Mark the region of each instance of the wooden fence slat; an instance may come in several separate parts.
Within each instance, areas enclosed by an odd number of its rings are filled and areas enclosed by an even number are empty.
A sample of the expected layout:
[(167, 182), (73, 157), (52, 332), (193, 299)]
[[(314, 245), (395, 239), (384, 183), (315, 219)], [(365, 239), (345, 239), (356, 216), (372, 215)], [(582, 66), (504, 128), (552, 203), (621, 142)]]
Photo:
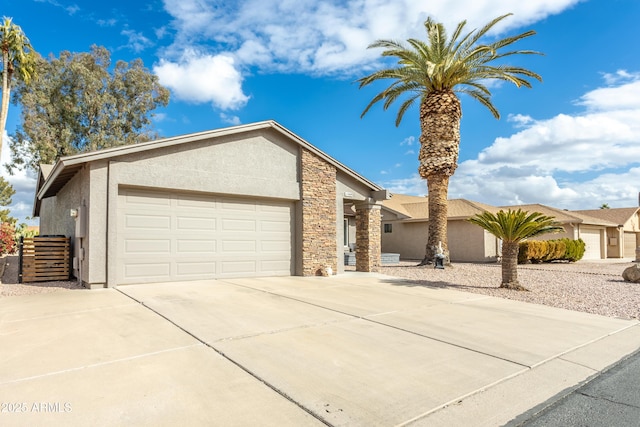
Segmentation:
[(21, 271), (20, 282), (52, 281), (55, 280), (68, 280), (70, 276), (70, 239), (65, 237), (36, 237), (32, 238), (23, 238), (20, 249)]

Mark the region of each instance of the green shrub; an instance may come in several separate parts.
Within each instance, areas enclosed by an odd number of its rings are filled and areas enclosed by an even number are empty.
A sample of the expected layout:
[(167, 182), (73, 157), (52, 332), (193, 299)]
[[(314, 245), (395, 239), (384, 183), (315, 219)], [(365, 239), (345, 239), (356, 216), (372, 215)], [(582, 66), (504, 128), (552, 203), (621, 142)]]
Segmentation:
[(31, 238), (36, 236), (39, 234), (37, 230), (31, 229), (29, 229), (27, 224), (25, 223), (20, 223), (16, 228), (15, 235), (15, 239), (18, 243), (18, 240), (19, 242), (21, 237), (27, 238)]
[(546, 255), (548, 251), (548, 241), (537, 241), (533, 240), (535, 241), (531, 241), (530, 254), (530, 261), (533, 263), (539, 263), (545, 260)]
[(561, 259), (571, 262), (575, 262), (581, 259), (584, 255), (586, 246), (584, 241), (581, 239), (573, 240), (566, 238), (564, 240), (566, 245), (566, 249), (564, 255)]
[(551, 240), (547, 241), (547, 250), (545, 255), (543, 259), (544, 262), (550, 262), (555, 260), (559, 260), (563, 258), (566, 250), (566, 243), (561, 239), (556, 240)]
[(519, 243), (518, 263), (523, 264), (529, 262), (535, 263), (548, 262), (559, 260), (565, 260), (570, 262), (574, 262), (579, 260), (583, 257), (585, 249), (585, 244), (582, 239), (574, 240), (566, 238), (544, 241), (531, 240)]

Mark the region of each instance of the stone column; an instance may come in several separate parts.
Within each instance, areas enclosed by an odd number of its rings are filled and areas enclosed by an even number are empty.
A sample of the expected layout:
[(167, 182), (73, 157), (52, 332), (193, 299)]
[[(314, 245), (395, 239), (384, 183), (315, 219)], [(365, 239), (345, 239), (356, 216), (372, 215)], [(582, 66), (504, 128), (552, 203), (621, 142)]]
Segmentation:
[(326, 275), (337, 272), (337, 253), (336, 184), (336, 176), (337, 172), (335, 167), (307, 150), (301, 148), (301, 181), (302, 203), (302, 276)]
[(371, 272), (378, 272), (381, 264), (381, 206), (370, 201), (355, 204), (356, 212), (356, 271)]

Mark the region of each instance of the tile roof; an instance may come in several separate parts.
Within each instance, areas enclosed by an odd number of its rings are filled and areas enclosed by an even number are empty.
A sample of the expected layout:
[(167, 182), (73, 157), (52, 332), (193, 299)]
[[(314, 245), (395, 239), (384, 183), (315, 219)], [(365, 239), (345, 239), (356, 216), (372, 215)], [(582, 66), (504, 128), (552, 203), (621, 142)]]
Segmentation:
[[(591, 211), (571, 211), (559, 209), (540, 204), (534, 204), (497, 207), (465, 199), (450, 199), (448, 207), (448, 219), (465, 219), (486, 211), (496, 213), (500, 210), (510, 209), (514, 210), (519, 209), (531, 212), (539, 212), (545, 215), (554, 217), (559, 223), (574, 223), (588, 225), (594, 225), (610, 227), (615, 227), (620, 223), (612, 217), (593, 216)], [(394, 193), (391, 199), (383, 201), (383, 206), (399, 214), (406, 219), (411, 221), (423, 221), (429, 219), (428, 204), (428, 197), (420, 196), (412, 196)], [(633, 210), (638, 211), (640, 207), (631, 209), (615, 209), (621, 212), (617, 215), (628, 214), (627, 219), (633, 215)]]
[(618, 226), (613, 222), (574, 211), (563, 210), (540, 204), (529, 204), (527, 205), (504, 206), (500, 208), (514, 210), (519, 208), (526, 211), (533, 212), (538, 212), (548, 216), (553, 216), (557, 222), (564, 223), (578, 223), (588, 225), (596, 225), (612, 227)]
[[(428, 197), (401, 195), (403, 194), (393, 194), (391, 199), (383, 201), (383, 206), (402, 215), (412, 220), (426, 220), (429, 218), (428, 203)], [(448, 206), (448, 217), (451, 219), (465, 219), (485, 211), (496, 212), (500, 209), (489, 205), (464, 199), (450, 199)]]
[(604, 209), (586, 210), (582, 210), (572, 211), (574, 212), (591, 216), (592, 217), (598, 218), (615, 223), (619, 225), (623, 225), (635, 215), (640, 211), (640, 207), (634, 207), (630, 208), (616, 208)]

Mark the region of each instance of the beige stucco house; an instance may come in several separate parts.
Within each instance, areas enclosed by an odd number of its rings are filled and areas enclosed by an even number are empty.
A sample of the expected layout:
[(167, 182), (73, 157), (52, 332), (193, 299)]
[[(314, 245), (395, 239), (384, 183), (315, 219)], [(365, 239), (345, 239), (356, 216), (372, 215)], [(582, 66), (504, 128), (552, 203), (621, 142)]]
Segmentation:
[[(627, 257), (631, 250), (632, 233), (638, 233), (638, 208), (616, 210), (619, 216), (614, 218), (614, 212), (609, 213), (610, 217), (593, 215), (593, 211), (569, 211), (538, 204), (496, 207), (463, 199), (451, 199), (449, 203), (448, 240), (451, 262), (494, 262), (500, 254), (501, 242), (483, 229), (466, 221), (470, 217), (485, 211), (495, 213), (502, 209), (521, 209), (554, 217), (562, 226), (566, 232), (536, 236), (535, 239), (546, 240), (564, 238), (583, 239), (586, 245), (584, 259), (604, 259), (608, 257), (620, 257), (618, 248), (627, 244)], [(397, 253), (404, 259), (423, 259), (428, 235), (428, 197), (422, 197), (393, 194), (392, 199), (383, 201), (382, 220), (382, 251)], [(615, 236), (617, 241), (610, 238)]]
[[(382, 218), (382, 252), (399, 253), (401, 258), (419, 260), (424, 257), (428, 233), (428, 197), (423, 197), (394, 194), (391, 199), (383, 201)], [(451, 199), (448, 205), (448, 242), (451, 261), (456, 262), (495, 262), (499, 254), (499, 240), (480, 227), (465, 221), (470, 217), (485, 211), (498, 212), (499, 208), (463, 199)]]
[(547, 240), (563, 238), (577, 239), (580, 238), (585, 242), (585, 253), (582, 259), (605, 259), (608, 257), (607, 244), (607, 229), (616, 225), (612, 222), (577, 211), (571, 211), (559, 209), (540, 204), (526, 204), (528, 205), (506, 206), (500, 208), (505, 209), (520, 209), (531, 212), (539, 212), (545, 215), (554, 217), (556, 222), (559, 222), (566, 231), (563, 233), (557, 233), (541, 235), (534, 238), (537, 240)]
[(343, 272), (344, 241), (344, 210), (353, 213), (352, 221), (357, 225), (356, 247), (357, 271), (375, 271), (380, 264), (380, 201), (387, 197), (387, 192), (275, 122), (267, 121), (175, 137), (61, 158), (52, 166), (42, 165), (38, 179), (33, 215), (40, 218), (41, 235), (66, 235), (73, 241), (74, 274), (88, 287), (108, 287), (123, 284), (235, 277), (286, 275), (312, 275)]
[(617, 208), (574, 211), (577, 213), (587, 215), (607, 221), (616, 225), (607, 227), (606, 234), (607, 258), (636, 258), (636, 249), (640, 244), (640, 207), (631, 208)]

